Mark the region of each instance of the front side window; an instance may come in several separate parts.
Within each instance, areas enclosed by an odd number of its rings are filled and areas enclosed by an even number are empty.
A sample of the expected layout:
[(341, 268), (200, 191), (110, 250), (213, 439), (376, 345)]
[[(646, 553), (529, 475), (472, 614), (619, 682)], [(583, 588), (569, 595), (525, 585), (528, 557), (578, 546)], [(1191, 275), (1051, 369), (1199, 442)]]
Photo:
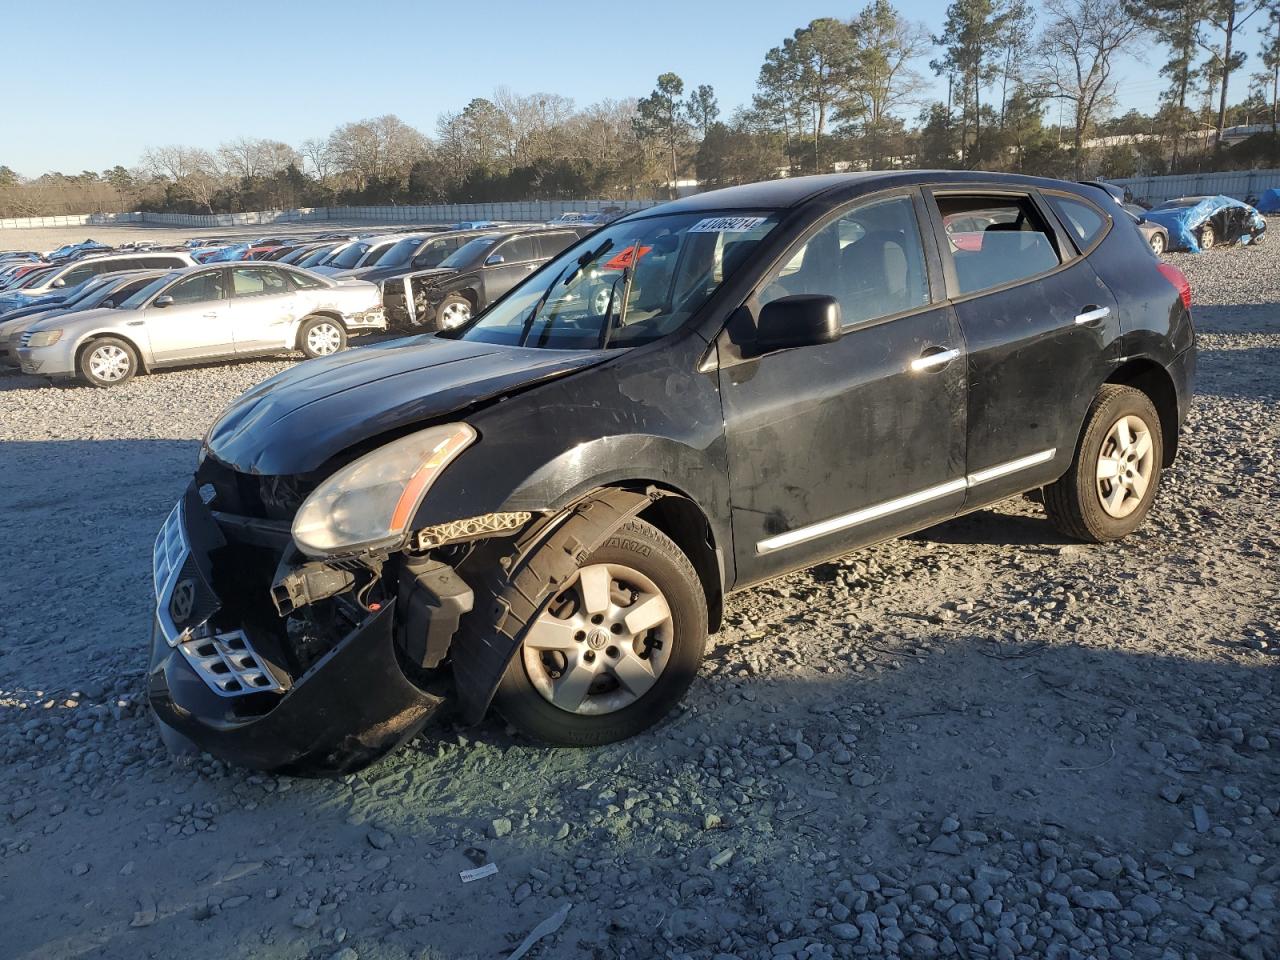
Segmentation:
[(232, 272), (232, 283), (235, 296), (240, 297), (289, 293), (290, 289), (286, 280), (280, 272), (271, 268), (235, 268)]
[(769, 211), (726, 215), (702, 213), (669, 214), (616, 223), (575, 244), (456, 335), (464, 340), (557, 349), (623, 348), (650, 342), (678, 330), (748, 258), (779, 220)]
[(1041, 218), (1029, 197), (944, 195), (936, 198), (947, 238), (946, 253), (953, 263), (959, 294), (967, 294), (1030, 278), (1058, 266), (1061, 261), (1050, 230)]
[(501, 236), (487, 235), (475, 238), (465, 243), (441, 262), (440, 266), (444, 268), (460, 270), (468, 269), (481, 263), (496, 244), (500, 241)]
[(198, 303), (223, 299), (224, 294), (223, 271), (218, 270), (186, 278), (171, 286), (166, 292), (177, 305)]
[(842, 320), (847, 325), (901, 313), (930, 303), (930, 297), (923, 248), (912, 200), (906, 195), (865, 203), (839, 215), (810, 237), (764, 286), (759, 297), (761, 305), (786, 296), (812, 294), (833, 296), (840, 304)]

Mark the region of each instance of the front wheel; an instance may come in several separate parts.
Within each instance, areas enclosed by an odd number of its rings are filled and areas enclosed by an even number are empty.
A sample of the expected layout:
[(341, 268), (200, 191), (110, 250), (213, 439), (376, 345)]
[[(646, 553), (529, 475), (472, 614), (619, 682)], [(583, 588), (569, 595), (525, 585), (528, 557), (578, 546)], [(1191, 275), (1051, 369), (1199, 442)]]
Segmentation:
[(299, 330), (298, 346), (305, 356), (312, 359), (333, 354), (343, 349), (347, 342), (345, 327), (339, 322), (327, 317), (311, 317), (304, 321)]
[(1092, 403), (1070, 470), (1043, 491), (1044, 505), (1051, 521), (1061, 532), (1083, 541), (1100, 543), (1120, 539), (1132, 533), (1147, 515), (1158, 490), (1163, 462), (1163, 442), (1160, 418), (1148, 396), (1129, 386), (1104, 384)]
[(669, 538), (648, 523), (634, 518), (589, 556), (528, 627), (521, 648), (509, 664), (497, 692), (496, 705), (506, 720), (526, 735), (551, 744), (571, 746), (599, 745), (635, 735), (661, 720), (684, 695), (698, 670), (707, 637), (707, 610), (701, 583), (689, 559)]
[(1166, 243), (1164, 235), (1160, 233), (1152, 233), (1149, 243), (1153, 252), (1156, 256), (1162, 255), (1165, 251), (1166, 247)]
[(462, 326), (470, 320), (472, 313), (471, 303), (467, 298), (459, 294), (449, 294), (440, 304), (437, 314), (440, 328), (448, 330)]
[(81, 351), (78, 364), (81, 377), (89, 383), (98, 387), (116, 386), (125, 383), (135, 375), (139, 366), (138, 356), (131, 344), (124, 340), (112, 337), (105, 337), (91, 342)]

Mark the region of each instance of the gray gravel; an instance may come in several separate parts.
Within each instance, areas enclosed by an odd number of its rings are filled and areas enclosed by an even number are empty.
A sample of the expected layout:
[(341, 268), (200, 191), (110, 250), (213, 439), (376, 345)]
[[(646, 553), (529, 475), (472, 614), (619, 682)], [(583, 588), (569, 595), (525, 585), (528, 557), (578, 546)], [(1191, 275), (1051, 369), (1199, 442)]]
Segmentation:
[[(1270, 958), (1280, 956), (1280, 644), (1277, 524), (1280, 420), (1280, 244), (1171, 257), (1191, 277), (1202, 332), (1200, 390), (1180, 455), (1149, 523), (1125, 544), (1086, 547), (1057, 538), (1033, 503), (1020, 499), (736, 595), (685, 707), (662, 727), (626, 743), (593, 750), (546, 750), (515, 739), (495, 720), (475, 729), (435, 731), (375, 768), (338, 781), (310, 781), (250, 774), (207, 759), (179, 768), (164, 754), (145, 710), (142, 680), (149, 615), (150, 540), (192, 467), (198, 440), (221, 404), (290, 361), (212, 367), (141, 378), (119, 390), (53, 389), (31, 378), (0, 376), (0, 562), (8, 605), (0, 624), (0, 902), (5, 956), (450, 958), (503, 956), (567, 903), (563, 925), (533, 946), (530, 957), (931, 957)], [(464, 884), (458, 874), (489, 862), (499, 872)]]

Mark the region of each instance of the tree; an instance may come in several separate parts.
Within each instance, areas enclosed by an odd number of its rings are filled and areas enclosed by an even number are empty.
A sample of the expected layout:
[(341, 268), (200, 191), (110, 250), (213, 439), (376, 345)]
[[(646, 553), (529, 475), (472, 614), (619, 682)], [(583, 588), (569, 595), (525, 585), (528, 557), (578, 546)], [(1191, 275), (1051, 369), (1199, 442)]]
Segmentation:
[(720, 109), (712, 85), (702, 84), (691, 92), (685, 107), (689, 121), (700, 139), (704, 139), (711, 125), (716, 122), (720, 114)]
[(683, 80), (676, 74), (667, 71), (658, 77), (656, 87), (652, 93), (638, 102), (635, 122), (637, 134), (642, 140), (650, 140), (658, 143), (668, 152), (670, 161), (669, 180), (671, 195), (675, 195), (679, 174), (679, 150), (688, 140), (689, 128), (680, 99), (684, 90)]
[(1141, 26), (1125, 9), (1121, 0), (1047, 0), (1044, 7), (1048, 20), (1037, 50), (1035, 80), (1048, 96), (1064, 102), (1071, 108), (1074, 128), (1073, 153), (1073, 170), (1076, 180), (1082, 175), (1084, 156), (1084, 139), (1090, 123), (1114, 102), (1117, 83), (1113, 75), (1115, 56), (1138, 35)]
[[(763, 95), (762, 101), (787, 124), (798, 121), (803, 136), (811, 141), (812, 171), (825, 170), (822, 152), (822, 140), (835, 113), (851, 104), (849, 91), (854, 69), (854, 46), (853, 33), (849, 25), (833, 18), (822, 18), (811, 22), (768, 53), (758, 81)], [(856, 119), (845, 112), (846, 119)]]
[(852, 62), (849, 84), (853, 109), (846, 108), (845, 115), (859, 117), (862, 134), (867, 142), (867, 153), (872, 165), (877, 166), (884, 157), (886, 141), (902, 124), (891, 114), (911, 103), (921, 89), (924, 81), (910, 66), (927, 50), (929, 38), (925, 29), (904, 19), (888, 0), (872, 0), (851, 22), (852, 44), (850, 51)]
[(1277, 133), (1277, 128), (1280, 124), (1280, 7), (1272, 6), (1268, 11), (1268, 22), (1258, 30), (1262, 38), (1261, 56), (1263, 64), (1269, 71), (1269, 77), (1264, 75), (1264, 80), (1269, 87), (1269, 96), (1271, 108), (1271, 122), (1273, 135)]
[(320, 180), (325, 180), (335, 171), (336, 165), (334, 156), (328, 138), (309, 138), (301, 144), (300, 152), (305, 161), (310, 164), (315, 176)]
[(1005, 128), (1007, 111), (1010, 97), (1015, 95), (1024, 87), (1029, 58), (1034, 47), (1033, 36), (1035, 21), (1035, 12), (1025, 0), (1011, 0), (1003, 21), (1000, 37), (1000, 43), (1003, 51), (999, 68), (1001, 101), (999, 114), (1001, 130)]
[(1246, 55), (1235, 48), (1236, 35), (1253, 16), (1268, 6), (1268, 0), (1208, 0), (1206, 22), (1220, 32), (1222, 41), (1220, 48), (1201, 43), (1212, 54), (1216, 70), (1219, 100), (1215, 136), (1215, 149), (1221, 149), (1221, 141), (1226, 118), (1230, 75), (1246, 62)]
[(960, 148), (962, 163), (968, 158), (968, 126), (971, 118), (973, 130), (973, 144), (981, 139), (981, 91), (994, 80), (1008, 12), (1002, 0), (954, 0), (948, 7), (942, 33), (932, 38), (933, 42), (944, 49), (944, 56), (930, 64), (938, 75), (954, 77), (960, 81), (961, 115), (962, 123)]

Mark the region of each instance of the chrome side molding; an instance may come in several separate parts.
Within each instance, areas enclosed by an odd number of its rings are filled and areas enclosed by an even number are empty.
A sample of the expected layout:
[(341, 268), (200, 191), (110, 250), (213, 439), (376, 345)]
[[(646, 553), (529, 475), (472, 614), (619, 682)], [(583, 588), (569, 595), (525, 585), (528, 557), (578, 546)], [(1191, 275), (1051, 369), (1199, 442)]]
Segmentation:
[(763, 555), (790, 547), (935, 500), (1052, 460), (1057, 452), (1056, 447), (1045, 450), (983, 469), (959, 478), (839, 516), (764, 539), (756, 543), (756, 555)]

